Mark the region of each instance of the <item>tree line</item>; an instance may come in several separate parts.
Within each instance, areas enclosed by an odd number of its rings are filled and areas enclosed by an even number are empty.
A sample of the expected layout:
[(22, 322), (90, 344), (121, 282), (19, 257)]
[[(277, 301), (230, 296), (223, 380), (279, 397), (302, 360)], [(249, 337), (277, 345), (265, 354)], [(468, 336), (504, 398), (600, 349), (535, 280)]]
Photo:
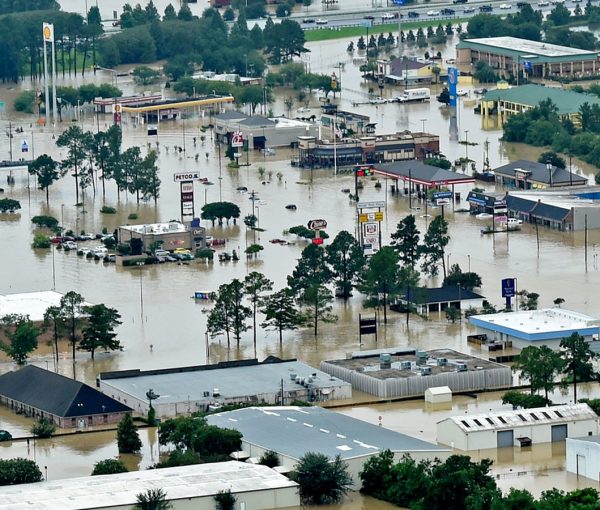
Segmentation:
[[(576, 126), (567, 116), (559, 116), (557, 107), (550, 99), (546, 99), (530, 110), (509, 117), (503, 127), (503, 140), (510, 142), (517, 142), (526, 143), (537, 146), (548, 146), (554, 151), (576, 156), (600, 169), (600, 104), (586, 102), (579, 107), (580, 126)], [(596, 85), (590, 88), (591, 93), (599, 89)], [(584, 90), (577, 87), (577, 91)]]
[(57, 365), (59, 358), (59, 341), (63, 336), (68, 338), (72, 348), (73, 363), (75, 361), (76, 349), (84, 350), (90, 352), (92, 360), (96, 351), (100, 349), (111, 350), (119, 350), (121, 345), (114, 330), (121, 322), (121, 316), (116, 309), (108, 307), (103, 304), (85, 306), (84, 297), (73, 291), (69, 291), (61, 299), (59, 305), (48, 307), (44, 314), (44, 318), (41, 327), (36, 326), (29, 316), (18, 314), (8, 314), (0, 319), (0, 331), (5, 338), (0, 343), (0, 348), (19, 365), (25, 364), (30, 353), (38, 348), (38, 338), (42, 331), (51, 331), (54, 355)]
[(384, 313), (384, 322), (387, 323), (387, 308), (391, 298), (418, 289), (420, 277), (419, 263), (425, 273), (431, 276), (437, 275), (441, 264), (447, 285), (460, 285), (470, 289), (481, 284), (481, 279), (473, 273), (463, 273), (458, 265), (453, 266), (452, 271), (446, 275), (445, 248), (449, 242), (448, 223), (440, 215), (431, 222), (422, 242), (412, 214), (401, 220), (392, 236), (392, 245), (382, 247), (367, 261), (362, 248), (353, 235), (346, 231), (340, 231), (326, 248), (313, 243), (304, 248), (295, 268), (287, 278), (287, 286), (272, 293), (274, 283), (259, 272), (250, 273), (243, 281), (236, 279), (227, 284), (221, 285), (216, 293), (215, 303), (208, 316), (207, 329), (213, 336), (226, 334), (228, 347), (232, 336), (239, 346), (241, 335), (251, 327), (248, 323), (251, 317), (255, 348), (257, 329), (257, 312), (263, 313), (265, 319), (261, 326), (278, 332), (281, 343), (283, 331), (296, 329), (303, 326), (311, 326), (317, 337), (319, 324), (334, 322), (338, 319), (332, 312), (333, 286), (337, 297), (348, 299), (355, 288), (366, 296), (365, 306), (382, 306)]
[(122, 132), (120, 126), (112, 125), (105, 131), (92, 132), (83, 130), (78, 126), (71, 126), (59, 135), (56, 141), (57, 147), (63, 147), (68, 151), (65, 157), (60, 163), (44, 153), (29, 164), (28, 172), (38, 178), (38, 187), (46, 192), (46, 200), (49, 201), (49, 187), (70, 171), (75, 179), (76, 203), (80, 204), (80, 191), (83, 200), (87, 187), (92, 186), (94, 194), (96, 193), (96, 175), (99, 173), (102, 184), (102, 193), (105, 197), (105, 183), (107, 179), (114, 179), (119, 197), (121, 191), (127, 191), (135, 195), (137, 203), (153, 199), (156, 204), (159, 195), (161, 182), (158, 176), (157, 153), (151, 150), (144, 158), (138, 145), (121, 152)]
[(387, 450), (368, 460), (363, 466), (360, 476), (362, 483), (361, 492), (371, 496), (411, 510), (552, 510), (563, 509), (598, 510), (600, 494), (595, 488), (578, 489), (567, 493), (555, 488), (541, 492), (541, 496), (536, 500), (528, 490), (511, 488), (507, 494), (503, 494), (490, 472), (492, 461), (487, 458), (475, 463), (468, 456), (452, 455), (445, 462), (438, 459), (417, 461), (406, 455), (399, 462), (394, 462), (394, 454)]

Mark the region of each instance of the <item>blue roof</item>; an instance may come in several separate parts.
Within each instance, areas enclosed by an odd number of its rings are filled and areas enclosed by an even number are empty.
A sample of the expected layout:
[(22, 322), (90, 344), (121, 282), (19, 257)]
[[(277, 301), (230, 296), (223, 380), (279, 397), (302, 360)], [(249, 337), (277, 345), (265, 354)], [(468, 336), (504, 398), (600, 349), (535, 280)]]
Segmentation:
[(403, 434), (336, 412), (317, 407), (251, 407), (207, 416), (207, 421), (211, 425), (238, 430), (242, 433), (244, 441), (294, 459), (299, 459), (309, 452), (319, 452), (332, 458), (339, 454), (343, 460), (376, 454), (387, 448), (394, 452), (424, 452), (443, 453), (449, 450), (433, 443)]

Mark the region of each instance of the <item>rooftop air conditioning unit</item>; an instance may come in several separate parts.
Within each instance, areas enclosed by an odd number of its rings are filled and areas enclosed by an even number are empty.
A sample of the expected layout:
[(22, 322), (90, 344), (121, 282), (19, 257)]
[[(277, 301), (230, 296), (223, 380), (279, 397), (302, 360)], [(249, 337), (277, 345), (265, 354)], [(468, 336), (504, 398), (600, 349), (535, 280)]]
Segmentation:
[(457, 362), (456, 367), (457, 372), (463, 372), (467, 371), (468, 368), (466, 363), (458, 363)]
[(409, 361), (401, 361), (400, 364), (400, 368), (403, 370), (411, 370), (412, 366), (412, 363)]
[(380, 354), (380, 368), (383, 369), (387, 369), (391, 368), (391, 355), (387, 353), (384, 353)]
[(291, 381), (295, 381), (295, 380), (297, 376), (297, 374), (292, 372), (291, 374), (290, 372), (290, 379)]
[(426, 351), (417, 350), (415, 354), (417, 362), (424, 362), (428, 359), (428, 355)]
[(449, 363), (448, 362), (447, 358), (437, 358), (436, 361), (436, 365), (439, 366), (445, 366)]
[(421, 367), (420, 370), (421, 375), (424, 376), (430, 375), (432, 374), (432, 370), (431, 367)]

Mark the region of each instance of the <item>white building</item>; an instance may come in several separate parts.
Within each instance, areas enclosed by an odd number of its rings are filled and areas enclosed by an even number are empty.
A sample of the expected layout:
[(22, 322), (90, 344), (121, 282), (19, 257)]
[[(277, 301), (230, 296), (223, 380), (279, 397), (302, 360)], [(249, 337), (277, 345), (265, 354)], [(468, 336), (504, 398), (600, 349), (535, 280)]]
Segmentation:
[(283, 395), (283, 403), (289, 404), (295, 399), (307, 401), (320, 401), (352, 398), (352, 388), (350, 384), (296, 360), (280, 360), (275, 357), (270, 357), (261, 363), (256, 360), (222, 362), (218, 364), (146, 371), (134, 370), (101, 373), (98, 377), (98, 385), (101, 391), (134, 409), (135, 413), (145, 415), (150, 408), (146, 394), (150, 389), (159, 397), (152, 403), (158, 417), (170, 417), (188, 414), (224, 404), (243, 403), (262, 404), (280, 404)]
[(142, 240), (144, 250), (150, 250), (154, 244), (159, 244), (162, 249), (172, 251), (179, 248), (196, 250), (195, 249), (206, 247), (206, 228), (199, 226), (191, 227), (178, 221), (167, 222), (148, 224), (126, 225), (118, 227), (118, 241), (121, 243), (127, 243), (136, 238)]
[(387, 449), (393, 451), (396, 462), (406, 453), (416, 460), (439, 458), (443, 460), (451, 454), (450, 449), (378, 426), (346, 415), (318, 407), (251, 407), (207, 416), (207, 422), (211, 425), (235, 429), (242, 433), (242, 450), (252, 458), (259, 459), (268, 449), (275, 452), (279, 455), (280, 465), (291, 470), (306, 453), (317, 452), (333, 458), (338, 454), (347, 464), (356, 489), (360, 487), (359, 473), (368, 459)]
[(571, 473), (591, 479), (596, 481), (600, 481), (600, 436), (594, 435), (584, 437), (566, 438), (566, 470)]
[(262, 510), (295, 507), (300, 504), (296, 483), (266, 466), (231, 461), (220, 463), (191, 465), (180, 467), (134, 471), (125, 473), (46, 481), (31, 484), (0, 487), (0, 510), (131, 510), (136, 504), (137, 495), (150, 489), (162, 488), (174, 510), (213, 510), (215, 506), (214, 496), (221, 490), (230, 490), (237, 498), (237, 508), (248, 510)]
[[(26, 315), (34, 322), (43, 321), (45, 312), (50, 306), (59, 306), (61, 300), (64, 295), (58, 292), (52, 291), (41, 291), (34, 292), (0, 295), (0, 318), (10, 314)], [(84, 302), (82, 306), (91, 306), (90, 302)]]
[(488, 341), (504, 342), (512, 342), (512, 347), (523, 348), (532, 345), (546, 345), (552, 348), (558, 348), (562, 338), (568, 337), (573, 333), (578, 333), (588, 341), (597, 340), (600, 330), (600, 320), (596, 318), (561, 308), (549, 308), (537, 310), (527, 310), (515, 312), (507, 312), (485, 315), (477, 315), (469, 318), (470, 323), (477, 327), (477, 334), (486, 334)]
[(452, 393), (451, 389), (447, 386), (442, 386), (440, 387), (431, 387), (426, 390), (424, 396), (426, 402), (436, 404), (443, 403), (452, 402)]
[(595, 435), (599, 433), (599, 416), (586, 404), (576, 404), (530, 409), (501, 411), (478, 415), (465, 415), (449, 417), (437, 423), (437, 442), (465, 451), (517, 446), (562, 441), (568, 437)]

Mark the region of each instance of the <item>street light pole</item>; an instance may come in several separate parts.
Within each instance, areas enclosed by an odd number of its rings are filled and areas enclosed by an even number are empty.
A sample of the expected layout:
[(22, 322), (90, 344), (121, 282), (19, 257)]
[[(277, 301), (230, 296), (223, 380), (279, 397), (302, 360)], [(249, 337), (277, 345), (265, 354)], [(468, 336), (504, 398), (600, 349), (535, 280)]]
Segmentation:
[(140, 285), (140, 301), (141, 317), (143, 323), (144, 312), (143, 303), (143, 279), (142, 266), (145, 264), (142, 262), (137, 262), (136, 266), (137, 265), (139, 269)]
[(468, 163), (468, 136), (469, 130), (465, 130), (465, 158), (467, 161)]

